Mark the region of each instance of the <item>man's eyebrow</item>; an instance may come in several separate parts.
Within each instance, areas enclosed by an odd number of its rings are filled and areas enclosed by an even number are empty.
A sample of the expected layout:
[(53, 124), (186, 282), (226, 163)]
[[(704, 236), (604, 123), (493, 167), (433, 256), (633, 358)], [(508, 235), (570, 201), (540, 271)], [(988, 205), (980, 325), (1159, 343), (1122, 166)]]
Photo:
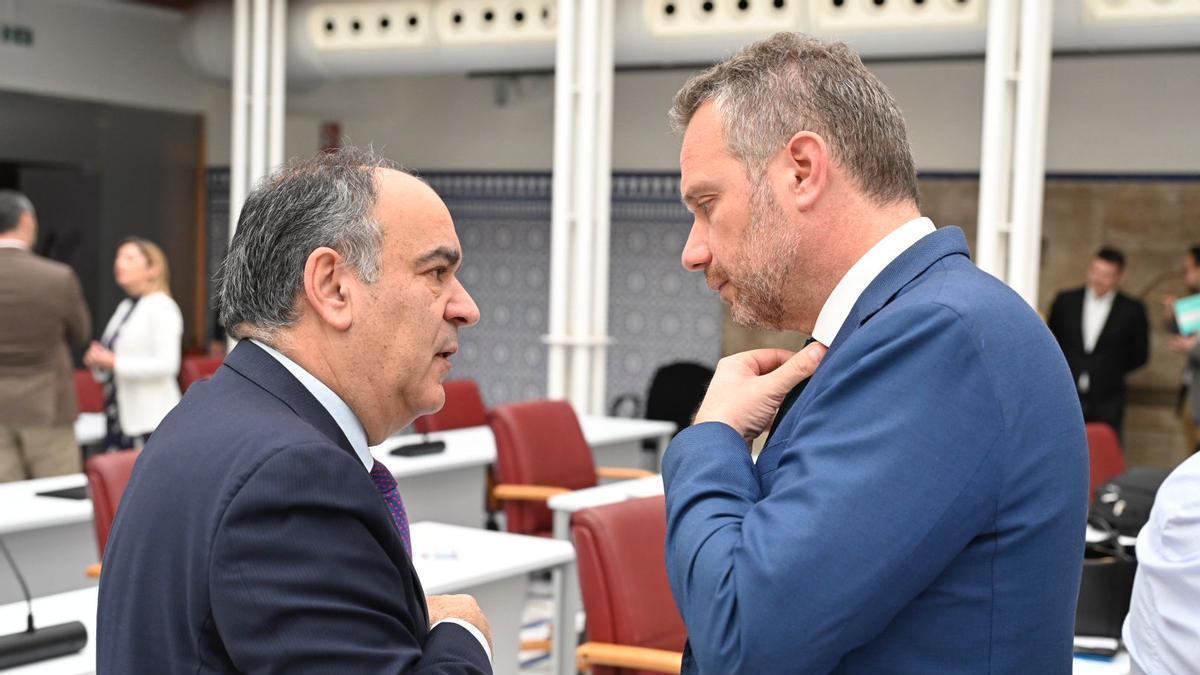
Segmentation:
[(439, 261), (451, 266), (457, 264), (461, 258), (461, 254), (459, 250), (446, 246), (442, 246), (427, 252), (419, 257), (416, 261), (416, 266), (422, 266), (430, 263)]
[(711, 183), (701, 183), (691, 187), (688, 191), (681, 196), (681, 203), (690, 210), (690, 205), (697, 199), (699, 195), (715, 192), (715, 185)]

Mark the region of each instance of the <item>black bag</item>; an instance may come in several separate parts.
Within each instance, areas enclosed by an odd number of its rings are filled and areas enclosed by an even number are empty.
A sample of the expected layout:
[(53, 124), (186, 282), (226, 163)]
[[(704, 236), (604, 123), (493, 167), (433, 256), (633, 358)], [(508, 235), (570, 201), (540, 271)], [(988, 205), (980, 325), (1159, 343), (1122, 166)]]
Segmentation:
[(1101, 541), (1086, 544), (1076, 615), (1075, 635), (1120, 639), (1125, 618), (1129, 611), (1137, 563), (1129, 550), (1119, 544), (1117, 532), (1107, 522), (1094, 517), (1089, 519), (1089, 525), (1106, 532), (1107, 536)]
[(1135, 537), (1148, 520), (1157, 491), (1170, 472), (1166, 470), (1148, 467), (1134, 467), (1118, 476), (1098, 489), (1096, 498), (1091, 508), (1090, 517), (1101, 519), (1113, 527), (1120, 535)]

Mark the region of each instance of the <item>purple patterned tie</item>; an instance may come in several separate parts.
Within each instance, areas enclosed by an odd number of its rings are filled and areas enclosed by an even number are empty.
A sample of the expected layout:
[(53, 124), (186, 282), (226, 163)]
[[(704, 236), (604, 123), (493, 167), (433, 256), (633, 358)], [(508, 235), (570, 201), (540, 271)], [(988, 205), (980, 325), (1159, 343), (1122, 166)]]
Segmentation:
[(389, 470), (383, 463), (376, 460), (373, 465), (370, 474), (391, 515), (402, 540), (406, 552), (411, 560), (412, 554), (409, 523), (407, 515), (396, 481)]

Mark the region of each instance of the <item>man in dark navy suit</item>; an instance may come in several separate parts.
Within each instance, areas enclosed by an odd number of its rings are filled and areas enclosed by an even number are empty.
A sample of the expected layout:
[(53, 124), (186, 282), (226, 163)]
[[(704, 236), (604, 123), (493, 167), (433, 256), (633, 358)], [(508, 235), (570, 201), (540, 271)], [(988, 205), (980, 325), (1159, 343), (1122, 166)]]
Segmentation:
[(456, 276), (462, 254), (449, 213), (437, 195), (420, 180), (364, 152), (345, 150), (286, 166), (247, 198), (220, 280), (221, 322), (241, 341), (211, 380), (194, 385), (145, 446), (122, 500), (103, 561), (97, 628), (98, 673), (491, 673), (488, 622), (470, 596), (425, 596), (412, 563), (407, 516), (393, 477), (367, 450), (421, 415), (439, 409), (459, 329), (478, 322), (478, 309)]
[[(1054, 675), (1070, 672), (1076, 597), (1081, 574), (1088, 485), (1086, 439), (1068, 368), (1044, 322), (1014, 291), (972, 265), (962, 231), (936, 227), (919, 212), (916, 174), (900, 111), (886, 89), (846, 45), (780, 33), (689, 80), (674, 100), (673, 119), (683, 131), (681, 190), (695, 220), (681, 258), (686, 268), (703, 272), (740, 323), (810, 334), (817, 341), (797, 354), (767, 348), (722, 358), (693, 425), (674, 438), (662, 461), (668, 521), (666, 556), (668, 577), (690, 635), (683, 666), (687, 673), (900, 673)], [(776, 425), (755, 463), (747, 441)]]
[(1119, 291), (1118, 286), (1125, 272), (1125, 257), (1120, 251), (1110, 247), (1102, 247), (1089, 264), (1087, 283), (1084, 287), (1059, 293), (1053, 302), (1047, 322), (1063, 351), (1076, 383), (1085, 420), (1108, 423), (1119, 435), (1123, 428), (1126, 399), (1126, 379), (1129, 374), (1147, 363), (1149, 356), (1149, 328), (1146, 310), (1143, 303)]

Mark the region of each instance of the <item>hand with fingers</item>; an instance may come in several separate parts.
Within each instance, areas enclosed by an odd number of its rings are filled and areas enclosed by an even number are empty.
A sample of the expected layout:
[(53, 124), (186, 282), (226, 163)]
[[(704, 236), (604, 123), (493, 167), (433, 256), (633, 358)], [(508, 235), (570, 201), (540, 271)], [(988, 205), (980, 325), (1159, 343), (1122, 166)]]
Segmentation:
[(781, 349), (761, 349), (744, 352), (725, 357), (719, 362), (707, 393), (694, 419), (695, 424), (706, 422), (722, 422), (730, 426), (749, 442), (769, 427), (788, 392), (800, 382), (813, 374), (827, 350), (821, 343), (813, 342), (797, 353)]

